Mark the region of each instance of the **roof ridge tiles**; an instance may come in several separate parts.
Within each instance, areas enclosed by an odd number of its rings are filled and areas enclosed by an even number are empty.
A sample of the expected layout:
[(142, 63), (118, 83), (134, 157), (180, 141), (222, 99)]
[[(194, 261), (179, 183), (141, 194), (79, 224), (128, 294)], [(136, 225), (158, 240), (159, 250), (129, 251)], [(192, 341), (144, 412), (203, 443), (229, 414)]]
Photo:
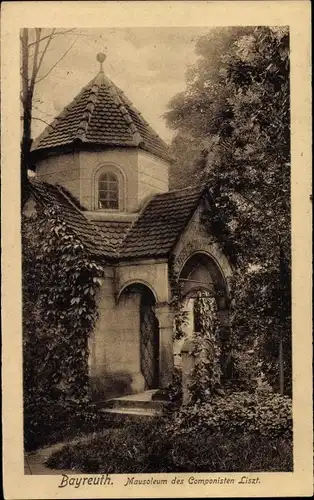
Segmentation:
[[(177, 243), (183, 231), (186, 227), (202, 198), (206, 185), (202, 184), (168, 192), (156, 194), (143, 208), (138, 217), (129, 229), (121, 243), (119, 249), (119, 257), (122, 259), (145, 258), (155, 256), (167, 256)], [(163, 220), (161, 220), (160, 208), (163, 197), (180, 193), (180, 196), (174, 196), (170, 203), (164, 203), (162, 207), (163, 211)], [(191, 191), (191, 195), (186, 197), (183, 194), (187, 191)]]
[(107, 146), (118, 145), (139, 148), (152, 154), (166, 161), (172, 161), (168, 150), (168, 146), (158, 135), (124, 93), (102, 71), (80, 90), (80, 91), (68, 105), (57, 115), (49, 126), (35, 140), (32, 147), (32, 154), (41, 156), (47, 150), (58, 151), (62, 147), (74, 145), (76, 140), (86, 144), (97, 144)]
[[(99, 256), (111, 258), (116, 257), (116, 251), (114, 247), (106, 237), (104, 233), (99, 230), (96, 225), (92, 224), (83, 213), (59, 186), (47, 183), (37, 179), (31, 179), (30, 184), (35, 189), (34, 193), (36, 197), (36, 188), (39, 192), (39, 195), (53, 204), (59, 204), (60, 208), (66, 209), (65, 213), (74, 215), (73, 212), (78, 215), (77, 223), (75, 219), (69, 222), (69, 219), (67, 222), (71, 230), (82, 242), (89, 252), (91, 252)], [(60, 201), (65, 199), (65, 204)], [(79, 225), (83, 223), (83, 227)]]
[(168, 191), (163, 193), (157, 193), (153, 196), (156, 197), (161, 197), (173, 194), (179, 193), (183, 191), (192, 191), (199, 190), (200, 192), (204, 190), (207, 186), (207, 183), (201, 183), (191, 186), (187, 186), (182, 188), (174, 189)]
[[(101, 237), (105, 239), (105, 243), (109, 246), (111, 246), (109, 241), (102, 232), (101, 233), (97, 226), (90, 221), (80, 209), (76, 206), (68, 195), (57, 185), (55, 185), (55, 187), (59, 192), (68, 202), (75, 210), (77, 212), (82, 216), (84, 217), (84, 218), (88, 223), (90, 225), (94, 228), (95, 228), (95, 232)], [(116, 255), (116, 252), (115, 248), (112, 248), (112, 253)]]
[(85, 109), (83, 113), (82, 119), (78, 126), (76, 134), (76, 138), (81, 139), (83, 142), (86, 138), (87, 131), (93, 112), (95, 108), (100, 87), (94, 83), (91, 89), (91, 92), (88, 99)]
[[(129, 129), (134, 142), (134, 145), (137, 146), (142, 142), (142, 138), (130, 115), (121, 98), (117, 90), (118, 88), (110, 79), (106, 77), (108, 83), (107, 85), (110, 92), (113, 98), (118, 101), (118, 108), (122, 114), (123, 117), (128, 126)], [(119, 88), (119, 90), (123, 95), (123, 93)]]

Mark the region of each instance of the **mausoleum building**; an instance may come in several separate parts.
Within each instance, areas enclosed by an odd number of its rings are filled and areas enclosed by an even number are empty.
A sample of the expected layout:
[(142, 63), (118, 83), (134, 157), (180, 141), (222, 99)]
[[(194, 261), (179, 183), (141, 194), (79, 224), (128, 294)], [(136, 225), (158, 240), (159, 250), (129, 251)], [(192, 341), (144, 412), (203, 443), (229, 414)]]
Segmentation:
[(228, 282), (232, 269), (217, 240), (209, 231), (204, 221), (204, 213), (208, 214), (209, 202), (206, 186), (193, 186), (178, 190), (169, 190), (169, 169), (172, 161), (167, 146), (123, 93), (105, 74), (102, 68), (103, 57), (99, 56), (101, 70), (34, 142), (32, 149), (33, 162), (36, 167), (36, 176), (31, 183), (31, 195), (24, 209), (25, 215), (33, 214), (39, 201), (59, 206), (68, 225), (80, 239), (93, 257), (104, 263), (106, 273), (98, 295), (99, 319), (90, 339), (90, 374), (93, 393), (96, 398), (103, 399), (166, 387), (172, 379), (174, 364), (180, 364), (180, 346), (173, 341), (174, 311), (171, 305), (173, 297), (173, 279), (180, 282), (189, 319), (186, 329), (187, 336), (192, 334), (195, 327), (193, 301), (198, 290), (207, 290), (215, 295), (222, 324), (228, 322)]

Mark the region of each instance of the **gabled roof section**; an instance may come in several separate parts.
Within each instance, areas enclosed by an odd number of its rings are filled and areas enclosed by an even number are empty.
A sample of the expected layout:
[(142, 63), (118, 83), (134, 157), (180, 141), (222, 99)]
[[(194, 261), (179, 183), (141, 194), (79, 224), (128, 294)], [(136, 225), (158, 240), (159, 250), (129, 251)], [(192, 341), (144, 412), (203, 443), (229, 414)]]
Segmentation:
[(32, 151), (35, 155), (39, 154), (44, 155), (66, 146), (84, 147), (84, 145), (90, 145), (108, 147), (130, 147), (139, 148), (151, 153), (164, 160), (171, 161), (167, 145), (148, 124), (144, 119), (141, 114), (118, 87), (100, 71), (98, 75), (86, 86), (51, 124), (42, 133), (33, 143)]
[(127, 258), (164, 257), (168, 256), (170, 252), (177, 242), (183, 230), (184, 230), (196, 209), (207, 186), (202, 185), (155, 195), (143, 210), (128, 232), (120, 247), (119, 254), (119, 258)]
[(63, 219), (72, 233), (78, 238), (90, 254), (99, 258), (112, 258), (116, 256), (116, 247), (95, 225), (90, 222), (73, 202), (60, 187), (56, 186), (32, 179), (30, 182), (30, 194), (43, 206), (50, 206), (59, 207)]
[(92, 223), (97, 226), (97, 227), (105, 236), (116, 249), (118, 249), (124, 238), (125, 238), (126, 234), (131, 226), (132, 222), (128, 221), (109, 221), (93, 220)]

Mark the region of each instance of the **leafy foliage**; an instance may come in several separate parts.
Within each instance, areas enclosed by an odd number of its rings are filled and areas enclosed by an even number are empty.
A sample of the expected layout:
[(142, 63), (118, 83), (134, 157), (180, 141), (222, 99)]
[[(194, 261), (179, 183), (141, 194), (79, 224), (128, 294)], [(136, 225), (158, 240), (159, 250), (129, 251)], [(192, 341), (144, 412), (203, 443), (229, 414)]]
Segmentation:
[(164, 436), (164, 426), (157, 420), (142, 420), (138, 422), (125, 421), (123, 427), (114, 429), (95, 436), (76, 444), (66, 446), (52, 455), (47, 463), (49, 467), (74, 468), (82, 472), (93, 473), (124, 473), (165, 472), (170, 470), (171, 460), (171, 442)]
[(95, 297), (104, 273), (103, 268), (100, 264), (92, 260), (77, 237), (70, 231), (56, 207), (51, 207), (39, 210), (36, 218), (22, 220), (23, 256), (23, 332), (24, 354), (24, 389), (26, 442), (38, 435), (38, 439), (45, 434), (42, 418), (55, 404), (56, 412), (64, 415), (58, 420), (52, 413), (46, 421), (47, 428), (54, 428), (48, 423), (54, 421), (57, 427), (61, 424), (67, 407), (72, 407), (68, 414), (73, 410), (73, 405), (81, 406), (89, 401), (88, 354), (88, 338), (97, 318), (97, 307)]
[(290, 398), (274, 393), (261, 392), (257, 393), (239, 392), (234, 392), (223, 397), (215, 396), (206, 402), (202, 402), (181, 407), (173, 419), (171, 426), (174, 435), (195, 435), (202, 430), (207, 430), (213, 433), (220, 432), (225, 435), (236, 436), (240, 434), (256, 434), (267, 437), (271, 439), (281, 436), (292, 437), (292, 407)]
[(168, 398), (169, 403), (170, 401), (170, 408), (171, 412), (174, 408), (176, 408), (180, 406), (182, 402), (182, 372), (181, 368), (177, 367), (174, 367), (173, 375), (171, 383), (166, 387)]
[[(198, 41), (196, 48), (200, 61), (189, 71), (186, 91), (175, 97), (169, 104), (170, 109), (166, 116), (169, 125), (177, 131), (173, 151), (182, 138), (188, 135), (200, 144), (195, 176), (208, 184), (210, 192), (210, 213), (208, 219), (208, 227), (219, 240), (224, 251), (239, 271), (233, 284), (233, 334), (249, 341), (258, 337), (258, 346), (256, 350), (262, 357), (264, 370), (274, 381), (274, 385), (287, 393), (291, 393), (291, 266), (290, 243), (290, 148), (289, 31), (287, 27), (253, 27), (238, 29), (231, 28), (215, 30)], [(285, 386), (278, 372), (279, 364), (284, 368)], [(278, 361), (279, 345), (283, 345), (283, 361)], [(181, 151), (178, 147), (178, 157), (181, 162)]]
[(170, 306), (174, 314), (174, 320), (173, 337), (174, 341), (183, 339), (185, 335), (185, 327), (188, 322), (188, 313), (185, 308), (183, 297), (182, 289), (182, 285), (179, 280), (179, 276), (177, 274), (174, 270), (174, 260), (175, 258), (173, 254), (170, 255), (168, 266), (168, 277), (171, 290), (171, 297)]
[(196, 434), (178, 436), (174, 441), (174, 446), (172, 452), (173, 467), (172, 471), (188, 472), (192, 473), (199, 472), (254, 472), (276, 472), (283, 471), (288, 472), (293, 470), (293, 463), (292, 444), (289, 438), (281, 436), (271, 440), (267, 437), (249, 433), (235, 436), (227, 435), (225, 433), (217, 432), (213, 434), (207, 430), (199, 430)]
[(137, 421), (125, 420), (122, 427), (99, 433), (89, 438), (65, 446), (60, 450), (55, 452), (48, 460), (48, 467), (72, 469), (87, 473), (107, 473), (195, 472), (292, 471), (291, 414), (291, 400), (276, 395), (271, 398), (253, 396), (245, 393), (240, 393), (226, 398), (214, 398), (212, 403), (203, 403), (198, 406), (184, 407), (164, 418)]
[(234, 366), (235, 370), (234, 376), (241, 378), (240, 372), (245, 358), (245, 352), (249, 353), (249, 363), (252, 370), (249, 384), (248, 377), (244, 386), (258, 387), (260, 377), (264, 377), (278, 392), (280, 388), (279, 372), (280, 352), (280, 341), (283, 349), (283, 366), (285, 377), (285, 392), (291, 395), (292, 389), (291, 365), (292, 361), (291, 342), (291, 315), (290, 284), (287, 277), (281, 277), (279, 270), (272, 262), (264, 265), (262, 269), (252, 269), (246, 272), (236, 272), (233, 278), (234, 285), (233, 290), (233, 301), (231, 309), (232, 338)]
[(198, 325), (197, 330), (194, 334), (194, 347), (195, 365), (192, 376), (192, 382), (189, 388), (192, 397), (191, 402), (206, 400), (220, 385), (221, 372), (220, 359), (219, 330), (217, 314), (217, 305), (214, 297), (210, 297), (208, 292), (199, 292), (195, 301), (195, 313), (198, 319)]

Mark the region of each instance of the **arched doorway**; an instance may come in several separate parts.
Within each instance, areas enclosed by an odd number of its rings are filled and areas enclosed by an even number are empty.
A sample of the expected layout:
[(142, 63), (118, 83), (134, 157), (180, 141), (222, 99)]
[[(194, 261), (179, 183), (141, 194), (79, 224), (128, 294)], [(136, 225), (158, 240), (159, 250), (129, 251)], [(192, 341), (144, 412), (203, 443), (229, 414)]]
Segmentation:
[(154, 295), (150, 288), (144, 284), (140, 283), (133, 283), (126, 286), (119, 297), (132, 297), (133, 304), (137, 304), (133, 311), (133, 318), (130, 317), (130, 321), (137, 322), (139, 330), (138, 350), (140, 365), (140, 370), (144, 380), (144, 390), (157, 389), (159, 385), (159, 351), (160, 347), (159, 330), (159, 323), (155, 313), (156, 304), (156, 300)]
[[(223, 378), (230, 378), (230, 372), (229, 325), (229, 295), (226, 280), (221, 269), (216, 262), (210, 255), (200, 252), (193, 254), (185, 263), (179, 275), (179, 280), (184, 308), (187, 314), (186, 324), (184, 328), (187, 337), (192, 337), (194, 333), (198, 331), (199, 320), (195, 306), (195, 301), (198, 294), (205, 292), (216, 300), (218, 320), (220, 324), (219, 335), (219, 339), (221, 346), (221, 363), (223, 374)], [(176, 346), (175, 354), (178, 355), (179, 346)]]
[(158, 388), (159, 384), (159, 324), (155, 314), (155, 300), (153, 295), (149, 289), (145, 287), (141, 296), (140, 309), (140, 349), (141, 369), (145, 382), (145, 389), (153, 389)]

